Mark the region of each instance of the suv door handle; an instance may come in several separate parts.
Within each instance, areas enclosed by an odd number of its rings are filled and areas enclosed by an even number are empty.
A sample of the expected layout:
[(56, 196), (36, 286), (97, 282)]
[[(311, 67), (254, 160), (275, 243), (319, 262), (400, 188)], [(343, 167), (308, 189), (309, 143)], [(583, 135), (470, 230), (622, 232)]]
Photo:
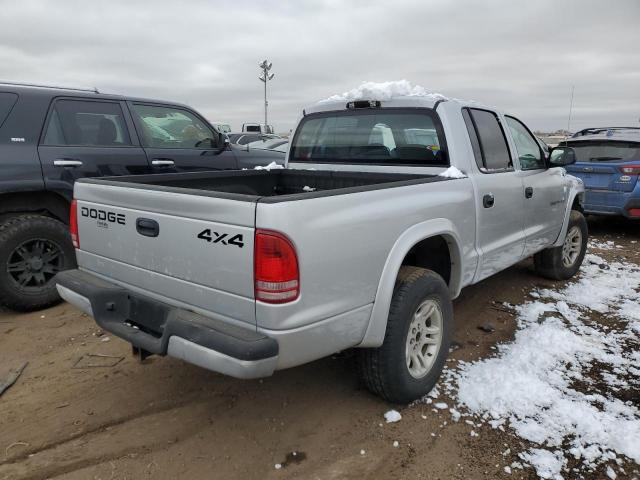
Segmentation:
[(58, 159), (54, 160), (53, 165), (59, 167), (79, 167), (83, 165), (83, 162), (79, 160), (73, 159)]
[(533, 197), (533, 194), (534, 192), (532, 187), (526, 187), (525, 190), (525, 197), (528, 199)]
[(151, 163), (152, 163), (153, 166), (174, 166), (175, 164), (174, 160), (163, 158), (156, 158), (158, 159), (153, 159)]
[(493, 207), (495, 202), (495, 198), (493, 194), (490, 193), (483, 196), (483, 207), (485, 208), (489, 208)]

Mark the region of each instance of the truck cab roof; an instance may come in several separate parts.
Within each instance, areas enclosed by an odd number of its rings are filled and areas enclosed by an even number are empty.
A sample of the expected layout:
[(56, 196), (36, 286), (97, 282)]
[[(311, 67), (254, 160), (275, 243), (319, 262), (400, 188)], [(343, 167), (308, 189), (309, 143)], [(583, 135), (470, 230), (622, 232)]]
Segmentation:
[(438, 104), (444, 102), (455, 103), (463, 107), (469, 107), (489, 109), (495, 111), (496, 109), (471, 100), (453, 99), (448, 98), (442, 95), (433, 93), (434, 94), (416, 95), (401, 95), (386, 97), (373, 95), (360, 98), (350, 98), (346, 96), (335, 96), (318, 102), (309, 106), (304, 109), (304, 114), (318, 113), (332, 111), (346, 110), (350, 108), (360, 108), (361, 102), (376, 102), (364, 108), (427, 108), (431, 109), (436, 108)]

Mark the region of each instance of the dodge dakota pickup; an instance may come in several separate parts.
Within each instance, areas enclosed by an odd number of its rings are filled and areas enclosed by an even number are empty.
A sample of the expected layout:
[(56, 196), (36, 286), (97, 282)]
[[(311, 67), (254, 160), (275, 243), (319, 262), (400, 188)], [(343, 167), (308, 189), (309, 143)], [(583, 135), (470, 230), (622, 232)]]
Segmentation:
[(241, 378), (263, 377), (347, 349), (356, 348), (359, 372), (367, 388), (391, 402), (406, 403), (422, 396), (435, 385), (448, 354), (453, 324), (452, 301), (462, 289), (533, 255), (536, 272), (553, 279), (566, 279), (577, 273), (586, 250), (587, 228), (581, 209), (584, 186), (562, 168), (576, 158), (569, 147), (555, 148), (547, 158), (529, 129), (515, 117), (479, 104), (424, 95), (325, 101), (305, 109), (291, 139), (285, 169), (202, 172), (82, 179), (75, 183), (70, 225), (79, 268), (57, 274), (58, 294), (93, 317), (103, 329), (131, 343), (137, 355), (170, 355), (213, 371)]

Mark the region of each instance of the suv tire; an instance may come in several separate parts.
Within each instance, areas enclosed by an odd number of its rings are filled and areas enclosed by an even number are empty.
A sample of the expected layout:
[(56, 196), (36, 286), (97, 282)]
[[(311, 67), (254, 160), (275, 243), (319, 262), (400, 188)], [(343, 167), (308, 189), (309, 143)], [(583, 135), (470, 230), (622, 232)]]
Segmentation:
[(588, 229), (586, 220), (583, 214), (575, 210), (571, 210), (567, 233), (563, 245), (558, 247), (546, 249), (534, 255), (534, 266), (537, 273), (544, 277), (555, 280), (565, 280), (574, 276), (578, 271), (586, 253), (588, 237)]
[(40, 215), (19, 215), (6, 220), (0, 226), (0, 304), (18, 311), (28, 311), (40, 309), (60, 301), (53, 278), (58, 271), (75, 268), (76, 264), (75, 253), (66, 224), (55, 219)]
[(442, 278), (435, 272), (421, 268), (405, 266), (401, 268), (395, 285), (383, 344), (377, 348), (361, 349), (358, 353), (358, 370), (363, 382), (370, 391), (393, 403), (405, 404), (424, 396), (433, 388), (441, 373), (448, 354), (452, 335), (453, 321), (453, 309), (448, 287)]

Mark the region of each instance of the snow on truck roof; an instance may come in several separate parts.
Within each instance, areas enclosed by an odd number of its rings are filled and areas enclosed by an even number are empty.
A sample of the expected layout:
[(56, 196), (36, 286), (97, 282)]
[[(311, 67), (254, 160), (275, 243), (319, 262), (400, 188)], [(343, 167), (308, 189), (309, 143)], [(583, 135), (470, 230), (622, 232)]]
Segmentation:
[(421, 86), (412, 84), (405, 80), (382, 82), (364, 82), (354, 89), (334, 95), (319, 101), (305, 109), (305, 113), (310, 113), (340, 110), (344, 110), (348, 102), (361, 100), (380, 101), (383, 107), (414, 107), (433, 108), (436, 103), (442, 101), (451, 101), (466, 105), (480, 106), (478, 102), (449, 98), (439, 93), (431, 92)]

